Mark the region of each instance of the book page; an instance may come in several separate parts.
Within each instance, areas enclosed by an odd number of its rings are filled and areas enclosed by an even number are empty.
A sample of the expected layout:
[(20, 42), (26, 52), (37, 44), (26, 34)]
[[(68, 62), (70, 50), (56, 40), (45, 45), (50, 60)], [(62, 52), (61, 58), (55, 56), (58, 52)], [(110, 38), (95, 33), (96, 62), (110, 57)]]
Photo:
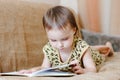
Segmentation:
[[(59, 68), (63, 68), (68, 67), (73, 64), (64, 64), (66, 65), (62, 65), (54, 67), (44, 69), (40, 70), (37, 71), (32, 73), (31, 75), (30, 73), (30, 76), (34, 76), (41, 73), (46, 72), (54, 72), (52, 71), (56, 72), (54, 71), (59, 69)], [(59, 72), (60, 72), (61, 71), (59, 71)], [(63, 71), (62, 70), (62, 72), (63, 72)], [(64, 73), (65, 73), (65, 72), (64, 71)], [(58, 71), (57, 71), (57, 72), (58, 72)]]
[(42, 69), (32, 73), (25, 74), (21, 74), (18, 72), (14, 72), (0, 73), (0, 74), (6, 76), (4, 75), (9, 76), (26, 76), (30, 77), (37, 76), (72, 76), (76, 74), (73, 73), (60, 71), (59, 68), (64, 68), (69, 66), (73, 64), (66, 64), (64, 65), (58, 66), (50, 68)]
[(0, 73), (1, 76), (29, 76), (31, 74), (22, 74), (16, 71), (14, 72), (12, 72)]
[(29, 77), (36, 76), (56, 76), (54, 77), (63, 76), (61, 77), (68, 76), (73, 76), (77, 74), (75, 74), (70, 72), (66, 72), (54, 70), (50, 70), (52, 71), (46, 71), (38, 73), (34, 75), (30, 75)]

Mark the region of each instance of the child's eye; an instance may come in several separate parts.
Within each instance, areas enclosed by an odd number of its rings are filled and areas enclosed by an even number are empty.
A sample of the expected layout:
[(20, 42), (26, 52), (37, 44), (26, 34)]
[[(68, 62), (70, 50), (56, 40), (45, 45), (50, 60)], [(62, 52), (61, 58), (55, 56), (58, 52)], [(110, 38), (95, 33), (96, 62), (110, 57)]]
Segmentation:
[(55, 42), (57, 40), (52, 40), (50, 41)]
[(69, 39), (67, 38), (65, 38), (61, 40), (63, 40), (64, 41)]

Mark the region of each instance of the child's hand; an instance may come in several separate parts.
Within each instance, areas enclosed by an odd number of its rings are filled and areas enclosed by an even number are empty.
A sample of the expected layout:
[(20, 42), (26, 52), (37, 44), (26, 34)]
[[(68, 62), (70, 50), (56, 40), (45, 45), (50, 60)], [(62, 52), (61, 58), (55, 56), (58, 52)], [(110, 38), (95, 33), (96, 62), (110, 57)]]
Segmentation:
[(32, 73), (36, 71), (35, 69), (30, 69), (26, 70), (23, 70), (17, 71), (21, 74), (28, 74)]
[(27, 70), (22, 70), (18, 71), (19, 73), (24, 74), (29, 74), (34, 72), (42, 68), (38, 66), (39, 67), (35, 67)]
[(17, 71), (21, 74), (29, 74), (33, 72), (30, 70), (19, 70), (21, 71)]
[(76, 60), (71, 62), (72, 66), (71, 64), (72, 70), (74, 73), (79, 74), (83, 73), (83, 68), (80, 66), (78, 61)]

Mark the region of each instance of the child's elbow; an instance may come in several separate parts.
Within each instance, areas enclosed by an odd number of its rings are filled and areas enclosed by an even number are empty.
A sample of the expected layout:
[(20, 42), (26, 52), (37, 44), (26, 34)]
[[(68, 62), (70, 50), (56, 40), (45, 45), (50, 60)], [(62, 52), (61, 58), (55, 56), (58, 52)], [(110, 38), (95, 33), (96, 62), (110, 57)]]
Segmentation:
[(97, 71), (96, 67), (92, 67), (88, 70), (91, 72), (92, 72), (96, 73)]

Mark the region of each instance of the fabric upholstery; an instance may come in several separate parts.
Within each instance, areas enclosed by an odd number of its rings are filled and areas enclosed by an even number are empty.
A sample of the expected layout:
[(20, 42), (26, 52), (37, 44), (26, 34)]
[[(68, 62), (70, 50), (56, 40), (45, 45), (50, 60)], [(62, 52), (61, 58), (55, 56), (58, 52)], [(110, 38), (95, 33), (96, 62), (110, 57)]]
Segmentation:
[(120, 51), (120, 36), (107, 35), (105, 34), (93, 32), (83, 29), (81, 31), (82, 37), (88, 44), (93, 45), (99, 45), (104, 44), (108, 41), (111, 42), (114, 50), (116, 52)]
[(45, 43), (46, 43), (47, 39), (45, 35), (45, 32), (42, 23), (42, 17), (44, 13), (51, 5), (46, 4), (42, 3), (32, 3), (27, 1), (17, 0), (0, 0), (0, 72), (4, 72), (17, 70), (25, 68), (29, 68), (31, 67), (40, 65), (42, 61), (43, 57), (42, 52), (42, 48)]

